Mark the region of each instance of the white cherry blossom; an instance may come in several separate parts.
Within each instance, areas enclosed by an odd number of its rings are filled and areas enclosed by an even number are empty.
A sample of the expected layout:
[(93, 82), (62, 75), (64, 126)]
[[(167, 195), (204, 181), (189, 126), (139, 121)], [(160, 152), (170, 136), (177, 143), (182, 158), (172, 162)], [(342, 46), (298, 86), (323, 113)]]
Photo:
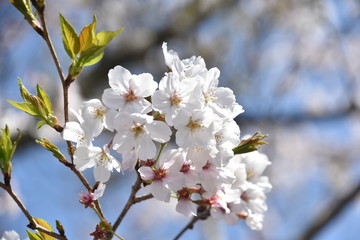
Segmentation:
[(79, 171), (84, 171), (85, 169), (94, 167), (94, 176), (96, 181), (105, 182), (109, 180), (111, 173), (114, 169), (119, 172), (121, 168), (119, 163), (114, 157), (110, 155), (110, 151), (106, 144), (103, 148), (90, 146), (89, 147), (81, 146), (76, 149), (74, 153), (74, 163), (76, 167)]
[(63, 130), (62, 135), (63, 139), (69, 141), (76, 142), (78, 147), (79, 146), (87, 146), (91, 145), (91, 141), (93, 140), (93, 134), (90, 129), (82, 127), (84, 126), (82, 125), (77, 122), (67, 122)]
[(106, 119), (105, 117), (108, 110), (101, 102), (100, 100), (96, 99), (91, 99), (91, 100), (83, 102), (83, 103), (80, 108), (80, 114), (84, 121), (83, 123), (83, 127), (90, 130), (90, 128), (93, 133), (94, 137), (98, 136), (103, 130), (103, 129), (107, 127), (106, 123)]
[(134, 113), (133, 114), (119, 113), (115, 119), (115, 128), (117, 132), (113, 140), (113, 148), (120, 153), (126, 153), (132, 150), (135, 150), (136, 156), (143, 160), (154, 158), (156, 154), (156, 146), (153, 141), (164, 143), (168, 142), (170, 138), (171, 131), (168, 125), (161, 121), (154, 121), (152, 117), (144, 114)]
[(216, 142), (214, 134), (217, 130), (218, 118), (213, 114), (211, 112), (199, 109), (189, 112), (183, 109), (182, 108), (177, 116), (173, 121), (174, 125), (177, 130), (176, 135), (176, 144), (183, 148), (194, 147), (199, 147), (207, 149), (215, 146)]
[(174, 165), (176, 159), (171, 156), (176, 154), (176, 150), (168, 150), (161, 155), (159, 160), (158, 167), (154, 166), (153, 167), (145, 166), (140, 167), (138, 171), (142, 179), (151, 183), (146, 187), (149, 188), (149, 192), (153, 194), (156, 199), (167, 202), (170, 200), (170, 195), (171, 191), (176, 191), (182, 188), (185, 184), (185, 178), (183, 174), (179, 170), (179, 165)]
[(109, 84), (111, 88), (105, 89), (102, 98), (103, 101), (106, 106), (112, 109), (118, 109), (119, 111), (131, 113), (147, 113), (152, 110), (151, 105), (145, 98), (153, 94), (156, 89), (158, 85), (153, 79), (152, 75), (148, 73), (144, 73), (139, 75), (132, 74), (126, 69), (121, 66), (116, 66), (115, 68), (110, 70), (108, 75), (109, 79)]
[(179, 75), (175, 72), (170, 72), (165, 75), (161, 80), (159, 86), (159, 90), (155, 91), (152, 96), (152, 100), (153, 108), (161, 113), (165, 114), (165, 119), (168, 125), (172, 126), (174, 124), (172, 122), (178, 113), (180, 109), (185, 108), (190, 111), (201, 108), (201, 98), (200, 100), (201, 93), (200, 82), (195, 78), (188, 78), (181, 80)]

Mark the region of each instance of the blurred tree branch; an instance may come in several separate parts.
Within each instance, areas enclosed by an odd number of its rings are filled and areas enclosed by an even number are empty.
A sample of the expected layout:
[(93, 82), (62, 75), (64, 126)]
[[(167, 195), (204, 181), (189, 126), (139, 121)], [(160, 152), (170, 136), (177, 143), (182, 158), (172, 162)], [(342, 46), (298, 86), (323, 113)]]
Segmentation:
[(329, 205), (324, 212), (319, 215), (309, 226), (298, 239), (301, 240), (306, 240), (311, 239), (315, 236), (323, 229), (332, 221), (336, 219), (336, 217), (340, 215), (347, 205), (353, 201), (360, 193), (360, 181), (355, 187), (341, 198), (335, 202)]
[(86, 97), (92, 96), (97, 89), (103, 82), (99, 81), (99, 79), (103, 79), (107, 77), (108, 70), (113, 67), (122, 63), (132, 61), (141, 61), (149, 50), (155, 46), (161, 46), (162, 42), (167, 41), (175, 37), (188, 36), (188, 33), (201, 23), (207, 18), (219, 11), (237, 2), (236, 0), (221, 0), (204, 9), (200, 7), (201, 0), (195, 0), (190, 2), (178, 12), (174, 14), (174, 17), (170, 20), (166, 27), (153, 34), (147, 38), (147, 42), (142, 46), (135, 46), (131, 48), (126, 48), (120, 47), (110, 54), (105, 54), (100, 63), (96, 65), (96, 68), (88, 74), (83, 74), (80, 79), (86, 79), (86, 87), (80, 88), (83, 89), (82, 94)]

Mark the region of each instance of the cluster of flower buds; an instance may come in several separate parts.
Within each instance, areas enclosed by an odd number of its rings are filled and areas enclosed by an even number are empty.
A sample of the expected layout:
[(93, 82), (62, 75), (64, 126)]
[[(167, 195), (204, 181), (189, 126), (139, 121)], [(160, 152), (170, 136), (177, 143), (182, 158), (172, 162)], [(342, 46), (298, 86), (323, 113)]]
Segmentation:
[[(79, 171), (94, 167), (95, 181), (107, 182), (113, 170), (136, 169), (143, 180), (145, 193), (150, 193), (158, 200), (168, 202), (172, 196), (177, 199), (176, 211), (186, 216), (198, 216), (204, 208), (210, 217), (222, 218), (227, 224), (235, 224), (242, 218), (253, 229), (258, 230), (262, 228), (263, 214), (267, 208), (265, 195), (271, 188), (268, 178), (262, 175), (265, 169), (270, 163), (267, 156), (257, 151), (235, 155), (233, 149), (240, 144), (240, 130), (233, 118), (243, 112), (242, 106), (237, 103), (233, 91), (224, 87), (218, 87), (220, 72), (217, 68), (207, 69), (203, 57), (193, 57), (186, 59), (180, 59), (177, 53), (168, 49), (165, 42), (162, 47), (166, 65), (169, 69), (158, 84), (149, 73), (134, 75), (121, 66), (117, 66), (108, 72), (110, 88), (103, 90), (102, 101), (95, 99), (83, 103), (77, 115), (79, 122), (67, 122), (63, 132), (63, 139), (75, 142), (74, 163)], [(104, 129), (111, 131), (114, 135), (109, 144), (99, 147), (93, 146), (93, 141)], [(117, 161), (109, 152), (114, 150), (122, 155), (122, 162)]]

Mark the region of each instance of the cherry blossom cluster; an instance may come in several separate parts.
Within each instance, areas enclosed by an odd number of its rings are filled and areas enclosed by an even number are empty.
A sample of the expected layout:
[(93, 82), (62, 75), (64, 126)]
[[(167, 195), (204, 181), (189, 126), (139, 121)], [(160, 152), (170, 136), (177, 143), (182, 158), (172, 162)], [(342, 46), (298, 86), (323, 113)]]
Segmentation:
[[(168, 49), (165, 42), (162, 47), (166, 65), (168, 70), (158, 84), (150, 73), (136, 75), (121, 66), (117, 66), (108, 72), (110, 88), (104, 90), (102, 100), (94, 99), (84, 102), (76, 114), (78, 121), (66, 123), (63, 133), (63, 139), (77, 143), (74, 153), (74, 163), (79, 171), (94, 167), (95, 180), (104, 183), (108, 181), (113, 170), (137, 169), (143, 181), (143, 193), (148, 194), (161, 201), (169, 202), (171, 197), (177, 199), (176, 211), (186, 216), (198, 216), (205, 209), (213, 218), (220, 218), (229, 224), (236, 224), (240, 219), (244, 219), (250, 228), (257, 230), (262, 228), (263, 214), (267, 209), (266, 194), (272, 187), (267, 177), (262, 174), (270, 163), (267, 156), (257, 151), (234, 155), (233, 148), (240, 144), (240, 129), (233, 119), (245, 110), (237, 103), (233, 92), (230, 88), (218, 87), (220, 72), (217, 68), (207, 69), (203, 58), (194, 56), (187, 59), (180, 59), (177, 53)], [(105, 128), (114, 134), (110, 142), (101, 147), (94, 146), (93, 141)], [(112, 149), (122, 155), (121, 164), (111, 153)]]

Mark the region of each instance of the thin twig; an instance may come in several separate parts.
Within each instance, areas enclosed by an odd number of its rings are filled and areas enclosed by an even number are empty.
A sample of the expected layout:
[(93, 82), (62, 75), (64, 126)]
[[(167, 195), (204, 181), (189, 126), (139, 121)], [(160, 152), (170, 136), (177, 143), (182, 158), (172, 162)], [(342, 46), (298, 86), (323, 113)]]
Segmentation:
[(144, 201), (150, 199), (154, 197), (152, 194), (149, 194), (144, 196), (138, 197), (137, 196), (134, 200), (134, 204)]
[(357, 197), (360, 193), (360, 183), (358, 183), (356, 187), (350, 191), (335, 203), (332, 204), (328, 207), (327, 207), (325, 211), (316, 218), (312, 224), (310, 224), (309, 228), (303, 232), (302, 236), (301, 236), (297, 239), (306, 240), (311, 239), (315, 236), (333, 220), (344, 210), (347, 205)]
[[(45, 11), (39, 12), (41, 24), (43, 29), (43, 34), (41, 35), (44, 39), (47, 44), (54, 62), (60, 78), (62, 84), (63, 90), (63, 95), (64, 107), (63, 105), (64, 113), (64, 121), (65, 123), (69, 121), (69, 100), (68, 93), (70, 85), (74, 80), (69, 75), (65, 80), (60, 63), (48, 32), (47, 27), (45, 16)], [(76, 174), (88, 191), (91, 191), (91, 186), (81, 172), (78, 171), (73, 164), (73, 154), (70, 153), (73, 147), (72, 143), (68, 140), (67, 143), (71, 158), (71, 164), (64, 164), (69, 167), (70, 167), (72, 171)], [(104, 213), (103, 215), (102, 209), (98, 201), (96, 199), (95, 205), (100, 215), (104, 218)]]
[(47, 28), (47, 26), (45, 18), (45, 11), (43, 11), (43, 12), (39, 14), (40, 19), (43, 30), (43, 35), (40, 35), (44, 38), (45, 42), (46, 42), (51, 54), (57, 70), (62, 83), (66, 82), (65, 81), (65, 80), (60, 63), (56, 53), (53, 45), (49, 34)]
[(174, 240), (178, 240), (187, 230), (193, 229), (194, 224), (199, 220), (199, 218), (194, 216), (190, 221), (179, 233), (174, 239)]
[(12, 190), (11, 185), (6, 185), (0, 182), (0, 187), (2, 188), (9, 194), (19, 207), (30, 223), (29, 223), (28, 227), (34, 230), (37, 230), (42, 232), (57, 239), (63, 240), (67, 240), (67, 238), (49, 230), (37, 224), (36, 222), (25, 206), (20, 199)]
[(114, 233), (118, 227), (127, 213), (131, 207), (131, 206), (135, 204), (136, 194), (141, 187), (142, 180), (139, 173), (137, 171), (137, 179), (135, 183), (132, 187), (132, 191), (127, 202), (122, 211), (118, 217), (113, 225), (113, 227), (112, 229)]

